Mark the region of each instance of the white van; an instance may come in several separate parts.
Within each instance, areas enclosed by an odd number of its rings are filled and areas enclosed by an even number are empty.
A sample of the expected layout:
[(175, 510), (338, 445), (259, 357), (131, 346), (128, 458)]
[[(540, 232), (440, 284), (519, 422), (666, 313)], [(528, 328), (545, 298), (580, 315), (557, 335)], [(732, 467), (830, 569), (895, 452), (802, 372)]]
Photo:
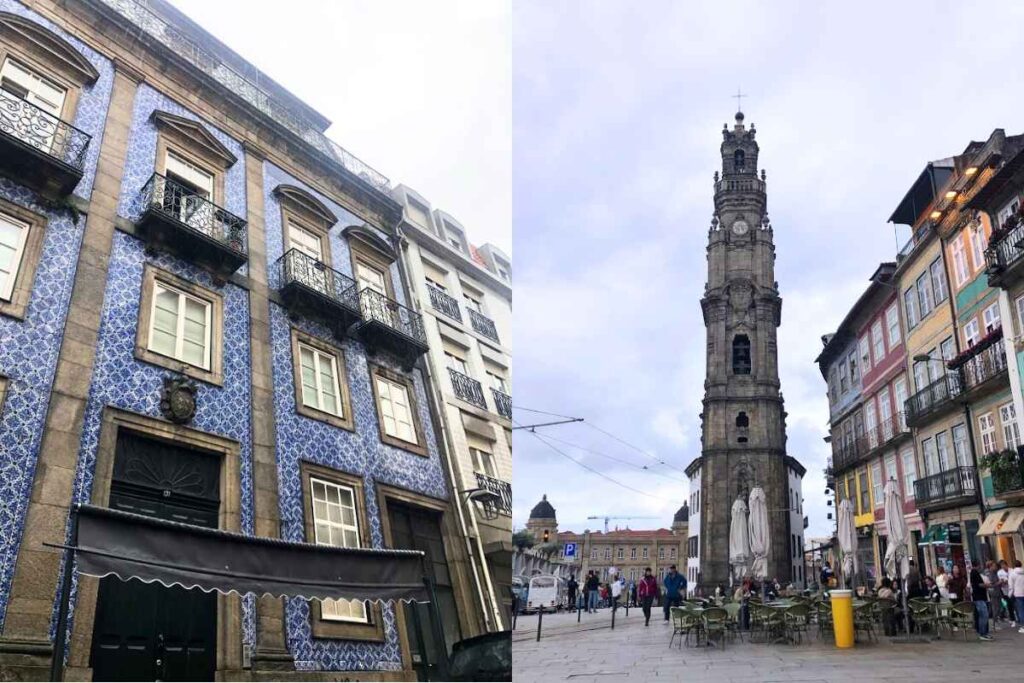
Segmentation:
[(526, 610), (531, 611), (543, 609), (547, 611), (555, 611), (559, 605), (559, 594), (558, 590), (559, 584), (558, 578), (550, 574), (531, 577), (527, 597)]

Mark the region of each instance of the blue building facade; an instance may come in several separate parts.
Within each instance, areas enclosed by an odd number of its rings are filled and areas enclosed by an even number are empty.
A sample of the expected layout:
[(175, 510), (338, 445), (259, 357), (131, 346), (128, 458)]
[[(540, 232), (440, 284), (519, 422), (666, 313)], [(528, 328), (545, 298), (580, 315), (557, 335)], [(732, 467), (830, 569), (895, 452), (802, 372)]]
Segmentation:
[[(266, 78), (258, 94), (232, 79), (252, 68), (166, 4), (101, 1), (50, 5), (46, 15), (12, 0), (0, 0), (0, 65), (16, 84), (0, 92), (0, 110), (11, 105), (56, 127), (42, 138), (0, 124), (0, 279), (0, 359), (0, 669), (41, 678), (55, 634), (61, 555), (42, 544), (65, 542), (72, 505), (89, 503), (255, 535), (348, 547), (421, 549), (433, 568), (447, 644), (478, 632), (463, 540), (458, 537), (431, 391), (418, 358), (426, 350), (421, 318), (408, 304), (392, 231), (402, 213), (377, 173), (325, 139), (321, 117)], [(205, 653), (177, 673), (194, 678), (294, 670), (389, 680), (406, 679), (437, 644), (429, 633), (426, 653), (410, 636), (411, 607), (386, 603), (321, 603), (294, 598), (258, 603), (254, 597), (167, 597), (173, 589), (73, 575), (67, 666), (80, 677), (108, 677), (119, 668), (148, 678), (147, 663), (130, 659), (128, 641), (152, 656), (166, 626), (126, 622), (112, 604), (184, 610), (206, 626), (181, 626)], [(63, 92), (64, 109), (47, 111), (53, 92)], [(66, 138), (88, 144), (68, 157)]]

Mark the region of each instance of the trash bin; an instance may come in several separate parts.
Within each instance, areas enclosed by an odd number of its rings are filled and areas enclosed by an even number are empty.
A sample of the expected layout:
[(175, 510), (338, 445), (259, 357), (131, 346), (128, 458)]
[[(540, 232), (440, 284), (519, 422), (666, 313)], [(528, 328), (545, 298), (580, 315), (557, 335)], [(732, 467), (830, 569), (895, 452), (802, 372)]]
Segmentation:
[(838, 648), (850, 648), (854, 646), (854, 622), (853, 617), (852, 590), (831, 590), (831, 599), (835, 643)]

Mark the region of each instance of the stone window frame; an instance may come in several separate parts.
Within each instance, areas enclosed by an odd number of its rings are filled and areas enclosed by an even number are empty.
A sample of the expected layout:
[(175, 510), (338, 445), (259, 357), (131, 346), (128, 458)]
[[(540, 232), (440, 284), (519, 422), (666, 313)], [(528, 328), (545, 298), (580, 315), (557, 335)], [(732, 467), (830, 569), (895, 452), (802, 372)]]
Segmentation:
[[(355, 421), (349, 385), (345, 351), (340, 347), (313, 336), (292, 326), (290, 338), (296, 413), (305, 417), (327, 423), (335, 427), (355, 432)], [(338, 398), (341, 403), (343, 415), (339, 416), (305, 405), (302, 399), (300, 343), (311, 347), (323, 353), (334, 356), (337, 369), (340, 394)]]
[(334, 267), (329, 236), (329, 231), (337, 222), (337, 217), (321, 202), (308, 192), (295, 186), (282, 184), (275, 187), (272, 192), (278, 200), (281, 213), (282, 253), (287, 253), (290, 248), (290, 224), (294, 222), (304, 229), (320, 237), (322, 262), (329, 267)]
[[(305, 539), (307, 543), (314, 543), (315, 529), (313, 520), (311, 479), (316, 478), (350, 488), (354, 491), (354, 497), (361, 547), (370, 549), (370, 532), (363, 477), (305, 460), (300, 460), (299, 467), (302, 491), (302, 509)], [(368, 622), (323, 620), (320, 600), (309, 600), (312, 638), (321, 639), (384, 642), (385, 636), (381, 605), (370, 601), (366, 610)]]
[(25, 240), (10, 300), (0, 300), (0, 315), (24, 321), (33, 287), (35, 275), (42, 253), (48, 223), (48, 219), (42, 215), (6, 200), (0, 198), (0, 213), (6, 214), (16, 221), (28, 224), (28, 234)]
[[(223, 295), (182, 278), (148, 263), (144, 267), (143, 279), (140, 294), (140, 303), (134, 356), (137, 360), (168, 369), (209, 384), (222, 387), (224, 383), (223, 352), (224, 302)], [(209, 370), (160, 354), (148, 348), (149, 333), (152, 322), (152, 314), (155, 283), (159, 281), (195, 297), (209, 302), (211, 307), (210, 352), (210, 366)]]
[(95, 67), (73, 46), (55, 33), (38, 23), (8, 12), (1, 12), (0, 17), (0, 66), (10, 57), (34, 72), (54, 82), (65, 89), (65, 97), (59, 118), (64, 122), (70, 123), (74, 122), (82, 90), (85, 86), (98, 80), (99, 74)]
[(208, 199), (212, 204), (223, 208), (226, 204), (225, 180), (228, 169), (237, 162), (237, 158), (199, 122), (156, 109), (149, 118), (158, 130), (154, 162), (154, 171), (166, 178), (166, 164), (168, 152), (172, 153), (210, 173), (213, 178), (213, 195)]
[[(241, 444), (233, 439), (187, 426), (173, 424), (161, 419), (118, 408), (108, 406), (103, 409), (96, 459), (94, 479), (89, 501), (93, 506), (108, 507), (113, 474), (118, 433), (125, 430), (150, 438), (164, 441), (199, 451), (204, 451), (221, 460), (218, 529), (238, 533), (242, 532), (240, 475)], [(68, 666), (90, 670), (91, 646), (100, 579), (82, 575), (79, 585)], [(242, 630), (242, 598), (236, 594), (217, 594), (217, 661), (241, 663), (241, 651), (236, 651), (233, 644), (240, 641)]]
[(355, 229), (347, 228), (345, 232), (348, 239), (353, 279), (359, 284), (358, 269), (359, 263), (383, 272), (386, 296), (393, 301), (397, 301), (391, 274), (391, 264), (395, 262), (394, 254), (385, 250), (374, 243), (372, 233), (368, 233), (368, 229), (361, 228)]
[[(420, 417), (418, 400), (413, 379), (379, 364), (368, 361), (369, 376), (377, 417), (379, 435), (382, 443), (392, 446), (423, 457), (429, 457), (424, 430)], [(387, 434), (385, 430), (380, 398), (377, 386), (377, 376), (406, 387), (411, 412), (418, 443), (412, 443)]]

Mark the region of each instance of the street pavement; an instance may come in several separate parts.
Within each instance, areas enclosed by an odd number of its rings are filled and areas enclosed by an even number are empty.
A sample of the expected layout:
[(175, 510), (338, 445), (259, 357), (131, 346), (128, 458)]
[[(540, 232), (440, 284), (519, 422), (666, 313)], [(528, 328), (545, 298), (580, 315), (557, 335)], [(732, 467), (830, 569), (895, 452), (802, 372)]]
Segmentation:
[(980, 642), (972, 631), (965, 643), (961, 632), (929, 642), (895, 643), (880, 634), (877, 643), (859, 643), (850, 650), (838, 650), (829, 639), (822, 643), (813, 631), (811, 640), (798, 645), (772, 645), (730, 641), (721, 649), (677, 645), (679, 640), (669, 649), (671, 628), (656, 609), (649, 627), (644, 627), (640, 609), (618, 610), (614, 631), (610, 628), (611, 610), (603, 609), (596, 614), (583, 614), (578, 625), (576, 612), (543, 616), (541, 640), (537, 643), (537, 616), (519, 616), (513, 635), (513, 670), (515, 683), (562, 681), (585, 683), (695, 681), (731, 682), (736, 681), (824, 681), (845, 683), (875, 681), (960, 681), (972, 679), (990, 681), (1024, 681), (1024, 635), (1009, 627), (993, 632), (994, 642)]

